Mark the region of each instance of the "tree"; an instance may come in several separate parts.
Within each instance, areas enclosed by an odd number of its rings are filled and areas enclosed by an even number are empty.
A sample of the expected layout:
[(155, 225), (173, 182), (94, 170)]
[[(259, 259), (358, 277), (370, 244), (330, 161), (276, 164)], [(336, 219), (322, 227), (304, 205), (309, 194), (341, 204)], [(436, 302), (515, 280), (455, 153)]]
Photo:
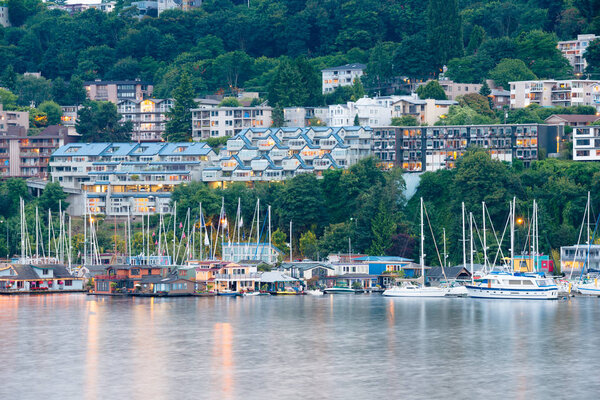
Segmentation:
[(470, 55), (475, 54), (481, 45), (485, 40), (486, 34), (484, 29), (480, 25), (475, 25), (472, 29), (469, 39), (468, 47), (465, 50), (465, 54)]
[(457, 98), (458, 102), (460, 106), (465, 106), (469, 107), (479, 114), (491, 118), (495, 118), (495, 113), (491, 110), (488, 98), (477, 93), (468, 93)]
[(300, 251), (304, 257), (312, 260), (316, 259), (318, 251), (318, 244), (316, 236), (313, 232), (309, 230), (301, 235), (299, 242)]
[(28, 106), (32, 104), (39, 104), (52, 98), (51, 89), (51, 82), (44, 78), (39, 78), (35, 76), (19, 76), (17, 79), (17, 84), (18, 104), (24, 106)]
[(60, 202), (61, 208), (64, 212), (68, 206), (70, 204), (66, 202), (67, 194), (63, 190), (59, 182), (51, 182), (46, 185), (41, 195), (37, 201), (38, 205), (41, 210), (50, 210), (54, 212), (58, 212)]
[(29, 17), (39, 12), (42, 8), (41, 2), (38, 0), (8, 0), (7, 3), (8, 10), (8, 14), (11, 25), (16, 26), (21, 26), (27, 19)]
[(441, 68), (451, 59), (455, 57), (459, 57), (463, 55), (463, 43), (461, 19), (458, 8), (458, 0), (429, 0), (426, 14), (427, 32), (427, 41), (429, 46), (433, 64), (437, 72), (441, 72)]
[(47, 118), (48, 125), (56, 125), (61, 123), (62, 109), (59, 104), (53, 101), (46, 101), (39, 105), (38, 110), (46, 114)]
[(514, 59), (503, 59), (495, 68), (490, 71), (489, 75), (490, 79), (494, 80), (495, 85), (509, 90), (509, 82), (513, 81), (532, 80), (537, 79), (536, 75), (528, 68), (522, 60)]
[(289, 253), (289, 245), (287, 240), (287, 236), (282, 230), (278, 228), (272, 233), (271, 237), (272, 245), (276, 248), (280, 250), (281, 250), (284, 255), (288, 253)]
[(393, 217), (385, 207), (383, 203), (381, 203), (377, 214), (374, 218), (371, 227), (373, 238), (369, 250), (369, 254), (379, 256), (384, 255), (385, 251), (392, 246), (392, 237), (395, 233), (396, 229), (396, 225)]
[(301, 106), (305, 105), (310, 97), (306, 87), (303, 86), (303, 78), (298, 69), (289, 59), (285, 58), (281, 62), (277, 68), (269, 86), (268, 93), (268, 99), (270, 104), (274, 105), (278, 105), (282, 107)]
[(332, 224), (326, 227), (324, 233), (319, 242), (319, 248), (320, 256), (325, 257), (330, 254), (344, 252), (348, 252), (349, 240), (350, 237), (351, 241), (354, 237), (351, 224), (347, 223), (338, 223), (336, 224)]
[(219, 107), (241, 107), (242, 105), (236, 98), (232, 97), (226, 97), (219, 103)]
[(293, 222), (295, 229), (301, 232), (311, 229), (317, 232), (321, 232), (323, 227), (327, 224), (327, 218), (323, 195), (315, 175), (311, 174), (300, 174), (287, 181), (280, 198), (278, 199), (275, 209), (280, 220), (287, 224), (291, 220)]
[(19, 199), (22, 198), (28, 200), (30, 197), (28, 189), (25, 180), (16, 178), (10, 178), (0, 184), (0, 215), (6, 218), (18, 215), (19, 211)]
[(400, 117), (393, 117), (391, 123), (392, 126), (420, 126), (419, 122), (416, 117), (415, 117), (411, 115), (404, 115)]
[(226, 82), (230, 90), (235, 90), (246, 80), (251, 70), (253, 62), (252, 58), (242, 51), (237, 50), (218, 56), (214, 61), (214, 65), (216, 66), (220, 80)]
[(74, 75), (69, 82), (66, 93), (65, 98), (65, 105), (79, 105), (86, 100), (86, 94), (83, 83), (82, 79)]
[(89, 101), (84, 103), (78, 114), (78, 118), (76, 122), (76, 130), (81, 136), (82, 141), (89, 142), (127, 142), (131, 139), (130, 134), (133, 128), (131, 121), (121, 122), (121, 117), (117, 110), (116, 105), (110, 102), (98, 101)]
[(600, 39), (596, 39), (590, 43), (584, 55), (585, 58), (588, 64), (587, 69), (586, 67), (586, 72), (590, 73), (594, 73), (596, 74), (600, 73)]
[(484, 81), (481, 88), (479, 92), (479, 94), (486, 97), (490, 95), (491, 94), (491, 90), (488, 84), (487, 85), (487, 81)]
[(356, 126), (360, 126), (360, 122), (359, 118), (358, 113), (357, 113), (354, 118), (353, 125)]
[(14, 69), (13, 65), (8, 65), (4, 70), (1, 77), (0, 78), (0, 85), (10, 90), (14, 90), (16, 86), (17, 80), (17, 75)]
[(190, 82), (189, 75), (184, 71), (180, 76), (178, 85), (173, 91), (172, 96), (174, 99), (174, 107), (166, 114), (169, 119), (166, 125), (165, 140), (172, 142), (184, 142), (192, 140), (192, 114), (191, 109), (197, 106), (194, 100), (194, 93)]
[(352, 87), (353, 93), (352, 99), (355, 101), (365, 96), (365, 92), (364, 87), (361, 81), (361, 78), (358, 77), (354, 79)]
[[(323, 103), (322, 87), (321, 78), (321, 74), (305, 57), (300, 57), (295, 60), (295, 66), (301, 77), (301, 82), (307, 93), (307, 97), (304, 105), (309, 106), (321, 106)], [(364, 96), (364, 89), (363, 94)]]
[(527, 33), (523, 32), (516, 38), (517, 48), (517, 55), (533, 73), (540, 78), (552, 78), (557, 79), (568, 75), (572, 68), (568, 61), (557, 47), (558, 39), (554, 33), (547, 33), (540, 30), (534, 30)]
[(274, 127), (282, 127), (285, 125), (285, 121), (283, 108), (279, 105), (275, 105), (277, 106), (273, 108), (272, 112), (272, 116), (273, 120), (272, 125)]
[(447, 97), (442, 87), (437, 80), (432, 80), (424, 85), (420, 85), (417, 89), (417, 93), (421, 99), (430, 99), (443, 100), (447, 100)]
[(0, 89), (0, 102), (4, 107), (4, 109), (9, 109), (15, 107), (18, 96), (14, 94), (8, 90), (1, 88)]

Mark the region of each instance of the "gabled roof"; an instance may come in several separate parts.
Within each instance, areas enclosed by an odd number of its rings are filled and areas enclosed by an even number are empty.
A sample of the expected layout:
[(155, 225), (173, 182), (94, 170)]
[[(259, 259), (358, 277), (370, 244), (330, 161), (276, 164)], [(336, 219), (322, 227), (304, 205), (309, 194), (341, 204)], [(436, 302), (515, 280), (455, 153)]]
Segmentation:
[(320, 267), (332, 270), (334, 270), (334, 268), (330, 265), (326, 263), (318, 262), (295, 262), (290, 263), (289, 262), (285, 263), (282, 263), (280, 267), (280, 268), (284, 269), (288, 269), (293, 268), (305, 271), (306, 270), (314, 269), (315, 268)]
[(360, 257), (355, 259), (355, 260), (360, 261), (368, 261), (375, 262), (379, 261), (386, 262), (412, 262), (413, 260), (401, 257), (395, 256), (363, 256), (365, 257)]
[(347, 64), (339, 66), (323, 69), (320, 71), (327, 71), (346, 70), (362, 70), (366, 69), (366, 65), (365, 64), (357, 63), (350, 63), (352, 64)]
[(291, 277), (279, 271), (269, 271), (267, 272), (263, 272), (260, 277), (260, 282), (268, 283), (283, 282), (295, 282), (299, 281), (299, 279)]
[(600, 116), (595, 115), (573, 114), (554, 114), (545, 119), (545, 123), (546, 122), (552, 119), (558, 119), (563, 121), (567, 123), (581, 123), (590, 124), (596, 121), (600, 120)]
[(444, 278), (444, 273), (446, 278), (452, 279), (456, 279), (459, 275), (466, 275), (471, 276), (470, 271), (466, 268), (460, 265), (458, 266), (454, 266), (442, 268), (443, 267), (432, 267), (426, 271), (425, 275), (430, 278), (435, 278), (440, 279)]

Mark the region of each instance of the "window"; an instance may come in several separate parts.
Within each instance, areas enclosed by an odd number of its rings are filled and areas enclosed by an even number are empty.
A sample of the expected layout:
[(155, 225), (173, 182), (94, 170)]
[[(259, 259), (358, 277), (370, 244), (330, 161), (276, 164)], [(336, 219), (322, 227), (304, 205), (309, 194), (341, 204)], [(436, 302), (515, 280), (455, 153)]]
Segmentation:
[(65, 281), (64, 282), (64, 286), (72, 286), (72, 282), (73, 284), (72, 280), (67, 280)]
[(47, 269), (43, 269), (42, 271), (42, 275), (47, 275), (48, 274), (48, 270)]

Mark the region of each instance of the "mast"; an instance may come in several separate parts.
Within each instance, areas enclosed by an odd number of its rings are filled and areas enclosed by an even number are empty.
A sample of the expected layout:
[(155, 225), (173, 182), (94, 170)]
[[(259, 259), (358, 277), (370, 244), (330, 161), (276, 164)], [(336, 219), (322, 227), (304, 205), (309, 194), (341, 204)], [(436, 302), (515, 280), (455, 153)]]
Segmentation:
[(175, 259), (174, 261), (175, 254), (176, 238), (175, 240), (176, 234), (176, 227), (177, 207), (177, 203), (175, 200), (174, 204), (173, 227), (174, 225), (173, 238), (173, 246), (172, 261), (171, 259), (172, 265), (175, 265)]
[(292, 237), (293, 239), (292, 232), (292, 220), (290, 220), (290, 263), (294, 262), (293, 261), (293, 258), (292, 253), (293, 255), (292, 246)]
[(484, 263), (484, 271), (488, 272), (487, 271), (487, 252), (486, 231), (486, 209), (485, 202), (482, 202), (483, 232), (483, 243)]
[(86, 245), (87, 239), (87, 197), (83, 200), (85, 201), (84, 214), (84, 222), (83, 226), (84, 234), (84, 240), (83, 245), (84, 249), (83, 260), (83, 265), (87, 265), (87, 243)]
[(200, 242), (200, 260), (204, 259), (203, 258), (203, 247), (204, 243), (203, 242), (202, 231), (204, 219), (203, 220), (202, 209), (202, 205), (200, 201), (199, 203), (200, 223), (200, 238), (199, 236)]
[(39, 223), (38, 206), (36, 206), (36, 220), (35, 224), (36, 236), (36, 258), (40, 259), (39, 258)]
[(70, 274), (72, 271), (72, 230), (71, 221), (71, 217), (69, 214), (68, 221), (68, 267)]
[(586, 237), (586, 244), (589, 244), (590, 242), (590, 220), (591, 202), (590, 191), (588, 191), (587, 202), (587, 218)]
[(24, 207), (24, 201), (22, 197), (20, 197), (20, 211), (21, 233), (21, 257), (22, 261), (20, 262), (25, 262), (25, 228)]
[(469, 219), (470, 239), (470, 265), (472, 281), (473, 283), (474, 277), (473, 279), (474, 267), (474, 263), (473, 256), (474, 258), (473, 239), (473, 215), (471, 211), (469, 214)]
[(268, 205), (268, 253), (269, 264), (273, 263), (272, 262), (272, 258), (271, 233), (271, 205)]
[(465, 205), (463, 201), (462, 204), (462, 232), (463, 262), (463, 267), (466, 266), (466, 241), (465, 220)]
[(510, 221), (511, 237), (511, 261), (510, 265), (511, 267), (511, 271), (514, 272), (514, 249), (515, 243), (514, 239), (515, 231), (516, 201), (516, 197), (513, 197), (513, 201), (511, 205)]
[(260, 198), (258, 198), (257, 201), (257, 234), (256, 232), (257, 238), (257, 244), (256, 251), (255, 255), (257, 256), (258, 255), (258, 251), (260, 240), (260, 227), (259, 223), (260, 217)]
[(52, 210), (48, 209), (48, 256), (50, 259), (51, 253), (51, 229), (52, 225), (51, 218), (51, 211)]
[(446, 239), (446, 232), (444, 227), (443, 229), (443, 249), (444, 255), (443, 266), (444, 268), (447, 267), (447, 258)]
[(420, 227), (421, 240), (420, 249), (420, 258), (421, 272), (421, 276), (423, 280), (423, 286), (425, 286), (425, 269), (424, 262), (425, 264), (424, 243), (424, 229), (423, 206), (423, 199), (421, 196), (420, 201), (420, 220), (421, 218)]

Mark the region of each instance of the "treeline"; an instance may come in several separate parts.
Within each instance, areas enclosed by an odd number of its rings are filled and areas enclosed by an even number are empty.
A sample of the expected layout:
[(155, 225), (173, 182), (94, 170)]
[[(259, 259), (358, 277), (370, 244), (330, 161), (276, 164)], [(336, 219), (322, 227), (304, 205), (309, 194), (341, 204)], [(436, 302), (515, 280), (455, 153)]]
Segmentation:
[[(9, 14), (13, 27), (0, 28), (0, 70), (2, 85), (14, 90), (19, 96), (19, 104), (25, 106), (33, 100), (38, 104), (46, 100), (67, 104), (80, 101), (80, 81), (98, 79), (131, 79), (136, 77), (156, 83), (156, 96), (169, 97), (182, 71), (188, 72), (196, 95), (217, 92), (230, 93), (241, 87), (265, 93), (265, 97), (282, 105), (318, 105), (327, 102), (348, 100), (357, 93), (338, 93), (329, 101), (321, 95), (319, 72), (321, 68), (352, 62), (366, 63), (368, 74), (363, 83), (369, 93), (396, 76), (423, 79), (437, 76), (443, 65), (448, 65), (448, 76), (459, 81), (480, 82), (488, 76), (502, 82), (521, 77), (545, 78), (567, 76), (570, 69), (556, 48), (556, 40), (575, 37), (579, 33), (600, 33), (599, 0), (553, 1), (549, 2), (517, 0), (487, 2), (434, 0), (424, 1), (329, 0), (325, 1), (271, 0), (244, 1), (206, 0), (201, 8), (187, 12), (167, 10), (158, 18), (133, 18), (127, 10), (130, 2), (121, 0), (117, 5), (121, 13), (106, 14), (93, 9), (71, 16), (59, 10), (48, 10), (40, 0), (8, 0)], [(39, 70), (44, 78), (31, 78), (19, 83), (17, 74)], [(591, 69), (599, 66), (594, 57)]]

